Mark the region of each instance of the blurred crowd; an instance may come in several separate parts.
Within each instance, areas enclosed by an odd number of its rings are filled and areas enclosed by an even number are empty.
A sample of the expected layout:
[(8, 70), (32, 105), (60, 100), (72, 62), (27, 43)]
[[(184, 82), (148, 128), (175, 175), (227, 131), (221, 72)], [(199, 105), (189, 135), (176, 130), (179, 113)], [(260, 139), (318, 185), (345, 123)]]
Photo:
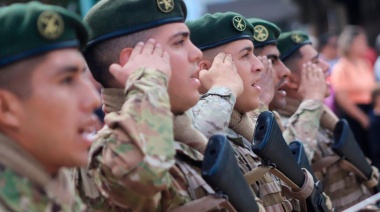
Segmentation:
[(340, 118), (344, 118), (348, 121), (354, 132), (356, 138), (364, 152), (372, 161), (375, 166), (380, 167), (380, 146), (379, 142), (380, 134), (380, 89), (379, 85), (380, 81), (380, 35), (377, 37), (375, 45), (376, 49), (371, 48), (367, 41), (366, 32), (358, 26), (348, 26), (339, 34), (323, 34), (318, 37), (318, 49), (320, 53), (320, 57), (330, 64), (329, 77), (331, 95), (325, 99), (325, 104), (331, 108)]

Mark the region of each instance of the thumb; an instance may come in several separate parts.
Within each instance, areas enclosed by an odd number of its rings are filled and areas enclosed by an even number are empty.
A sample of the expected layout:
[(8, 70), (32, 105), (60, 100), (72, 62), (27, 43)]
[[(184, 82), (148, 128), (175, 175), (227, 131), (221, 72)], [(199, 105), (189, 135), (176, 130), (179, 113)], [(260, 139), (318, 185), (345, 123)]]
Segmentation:
[(122, 67), (118, 64), (112, 64), (109, 68), (110, 73), (116, 78), (117, 78), (117, 77), (121, 71)]

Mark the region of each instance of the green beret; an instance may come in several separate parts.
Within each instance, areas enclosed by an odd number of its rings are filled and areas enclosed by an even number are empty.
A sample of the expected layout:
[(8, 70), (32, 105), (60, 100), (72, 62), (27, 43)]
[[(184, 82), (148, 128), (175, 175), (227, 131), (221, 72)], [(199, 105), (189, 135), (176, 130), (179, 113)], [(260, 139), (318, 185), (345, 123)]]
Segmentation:
[(280, 28), (276, 25), (270, 22), (266, 21), (262, 19), (254, 18), (248, 19), (248, 21), (249, 22), (254, 26), (254, 46), (257, 47), (263, 46), (271, 44), (276, 44), (279, 36), (281, 32)]
[(301, 31), (292, 31), (290, 32), (281, 33), (280, 38), (279, 36), (277, 46), (280, 52), (281, 61), (286, 59), (297, 50), (304, 45), (308, 44), (312, 44), (307, 34)]
[(0, 8), (0, 44), (1, 48), (0, 53), (0, 66), (4, 66), (23, 59), (57, 49), (72, 47), (81, 47), (86, 44), (88, 37), (88, 29), (83, 25), (79, 16), (61, 7), (42, 4), (37, 2), (32, 2), (23, 4), (14, 4)]
[(186, 23), (189, 28), (191, 35), (190, 37), (192, 42), (202, 51), (220, 46), (237, 40), (244, 39), (248, 39), (253, 41), (253, 33), (254, 35), (253, 27), (243, 16), (237, 13), (231, 12), (224, 13), (206, 14), (199, 19), (192, 21), (187, 21)]
[(92, 34), (89, 42), (88, 47), (108, 39), (130, 34), (170, 23), (180, 22), (184, 22), (186, 18), (187, 10), (183, 0), (104, 0), (98, 2), (86, 15), (84, 18), (84, 22), (89, 24), (92, 29)]

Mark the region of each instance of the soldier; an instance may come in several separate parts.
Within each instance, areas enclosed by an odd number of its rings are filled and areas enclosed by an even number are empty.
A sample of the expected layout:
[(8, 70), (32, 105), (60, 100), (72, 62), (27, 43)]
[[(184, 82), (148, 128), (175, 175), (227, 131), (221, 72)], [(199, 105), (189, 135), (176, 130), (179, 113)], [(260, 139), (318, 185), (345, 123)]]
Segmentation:
[(324, 158), (335, 154), (330, 147), (333, 141), (332, 134), (333, 129), (324, 127), (322, 115), (324, 112), (323, 99), (330, 94), (325, 80), (329, 66), (328, 64), (319, 59), (317, 51), (312, 47), (311, 42), (305, 33), (298, 31), (293, 31), (280, 34), (278, 42), (278, 48), (281, 54), (281, 58), (285, 64), (291, 71), (288, 83), (285, 88), (287, 95), (287, 103), (285, 109), (279, 110), (286, 127), (284, 138), (289, 142), (295, 140), (299, 140), (303, 142), (307, 156), (310, 160), (316, 175), (324, 186), (324, 191), (331, 199), (334, 208), (339, 211), (351, 206), (370, 196), (371, 192), (355, 174), (342, 168), (338, 162), (330, 164), (323, 164), (317, 163)]
[(14, 4), (0, 9), (0, 108), (0, 183), (0, 211), (81, 211), (85, 209), (79, 197), (75, 196), (74, 187), (70, 180), (69, 172), (62, 167), (85, 166), (88, 156), (88, 149), (91, 143), (87, 135), (89, 130), (94, 127), (95, 121), (93, 114), (94, 109), (100, 105), (100, 98), (87, 76), (88, 69), (84, 59), (79, 49), (85, 45), (88, 37), (88, 28), (82, 24), (80, 18), (71, 12), (59, 7), (46, 5), (35, 2), (24, 4)]
[[(134, 1), (115, 0), (111, 1), (101, 1), (92, 8), (83, 20), (93, 28), (93, 36), (87, 46), (86, 58), (95, 79), (105, 87), (102, 92), (104, 108), (107, 113), (105, 120), (107, 126), (100, 131), (91, 148), (90, 154), (89, 173), (81, 170), (77, 179), (78, 189), (89, 204), (94, 204), (95, 209), (123, 211), (189, 211), (201, 211), (224, 208), (230, 210), (229, 204), (225, 199), (217, 197), (212, 189), (202, 178), (199, 173), (204, 151), (207, 141), (205, 137), (191, 126), (191, 119), (185, 112), (197, 103), (199, 95), (198, 90), (200, 83), (194, 76), (198, 62), (202, 55), (201, 51), (193, 45), (189, 38), (190, 33), (184, 22), (186, 15), (186, 8), (182, 0), (153, 1), (147, 0)], [(92, 176), (101, 193), (100, 197), (91, 186)], [(149, 40), (144, 45), (141, 41)], [(110, 22), (110, 17), (116, 20)]]
[[(283, 63), (280, 58), (280, 53), (276, 46), (278, 37), (282, 31), (274, 24), (265, 20), (256, 18), (252, 18), (247, 20), (254, 26), (254, 43), (255, 49), (254, 54), (257, 56), (266, 56), (270, 60), (273, 67), (273, 83), (268, 83), (267, 79), (265, 83), (267, 85), (272, 85), (273, 89), (266, 89), (262, 92), (273, 92), (273, 97), (268, 105), (263, 105), (258, 109), (251, 112), (250, 115), (254, 121), (255, 121), (260, 113), (265, 110), (270, 110), (274, 113), (281, 128), (282, 126), (278, 113), (273, 110), (285, 107), (286, 103), (286, 92), (284, 88), (287, 83), (290, 71)], [(263, 101), (260, 102), (264, 103)]]
[[(207, 136), (209, 136), (216, 132), (226, 134), (235, 150), (236, 156), (239, 162), (239, 166), (243, 173), (247, 173), (259, 165), (260, 159), (250, 149), (254, 127), (252, 120), (248, 117), (247, 112), (254, 110), (259, 106), (259, 99), (260, 89), (257, 84), (259, 75), (263, 68), (262, 64), (254, 55), (253, 37), (254, 33), (253, 27), (244, 17), (239, 14), (231, 12), (223, 13), (207, 14), (197, 20), (187, 22), (191, 33), (191, 39), (195, 45), (203, 51), (203, 57), (199, 63), (199, 78), (201, 82), (201, 100), (192, 110), (194, 118), (194, 125), (203, 133)], [(257, 196), (261, 199), (266, 210), (275, 211), (283, 211), (300, 210), (299, 205), (297, 201), (289, 201), (282, 196), (281, 182), (271, 174), (267, 173), (252, 186)], [(241, 76), (243, 87), (243, 92), (234, 99), (210, 89), (212, 80), (227, 72), (228, 67), (232, 73), (237, 72)], [(221, 117), (219, 113), (223, 110), (218, 103), (228, 102), (233, 108), (228, 116)], [(222, 66), (214, 66), (221, 59), (226, 65), (232, 60), (236, 67), (235, 72), (234, 67)], [(211, 35), (210, 32), (218, 32)]]

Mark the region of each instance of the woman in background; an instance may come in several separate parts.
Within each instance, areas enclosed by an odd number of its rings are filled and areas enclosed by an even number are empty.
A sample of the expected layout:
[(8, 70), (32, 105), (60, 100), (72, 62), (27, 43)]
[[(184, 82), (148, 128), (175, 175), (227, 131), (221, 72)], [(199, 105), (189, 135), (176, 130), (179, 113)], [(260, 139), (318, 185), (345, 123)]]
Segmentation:
[(348, 121), (356, 139), (364, 152), (365, 155), (371, 157), (368, 145), (368, 137), (369, 119), (368, 114), (371, 109), (371, 93), (375, 85), (374, 75), (369, 62), (366, 58), (366, 54), (368, 45), (364, 30), (356, 26), (348, 26), (340, 35), (338, 41), (338, 46), (341, 53), (342, 57), (335, 66), (332, 71), (331, 80), (332, 85), (335, 91), (335, 99), (338, 106), (341, 110), (342, 118), (344, 118)]

